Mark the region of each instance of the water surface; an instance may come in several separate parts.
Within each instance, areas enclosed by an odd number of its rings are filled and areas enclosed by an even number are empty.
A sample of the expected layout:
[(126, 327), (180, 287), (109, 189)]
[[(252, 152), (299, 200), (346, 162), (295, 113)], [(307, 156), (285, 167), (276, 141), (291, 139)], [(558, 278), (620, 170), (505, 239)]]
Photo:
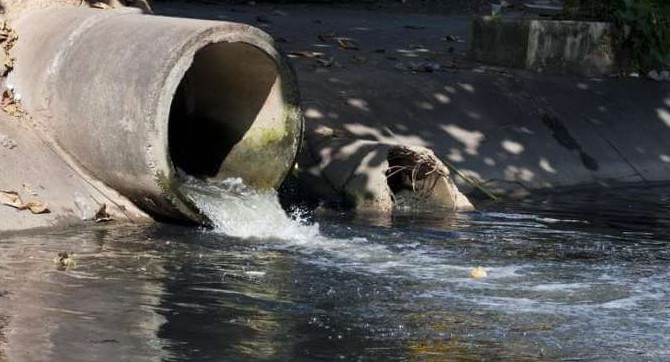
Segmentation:
[[(220, 221), (218, 231), (163, 225), (119, 225), (0, 235), (0, 360), (168, 360), (439, 360), (585, 360), (658, 361), (670, 359), (670, 186), (592, 191), (569, 191), (537, 196), (525, 200), (485, 205), (480, 211), (456, 215), (440, 211), (361, 217), (345, 214), (316, 217), (315, 224), (304, 226), (277, 217), (262, 200), (249, 209), (247, 199)], [(255, 222), (227, 233), (246, 232), (235, 237), (224, 234), (226, 220), (255, 211)], [(53, 260), (59, 251), (75, 252), (76, 266), (61, 268)], [(468, 274), (475, 265), (485, 267), (488, 277), (475, 279)]]

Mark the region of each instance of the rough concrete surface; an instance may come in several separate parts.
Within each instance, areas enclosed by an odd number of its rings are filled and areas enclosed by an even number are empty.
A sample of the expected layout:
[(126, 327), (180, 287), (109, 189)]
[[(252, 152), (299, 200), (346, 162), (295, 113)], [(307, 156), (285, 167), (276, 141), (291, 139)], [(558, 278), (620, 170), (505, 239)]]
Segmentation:
[[(281, 6), (218, 5), (169, 2), (155, 4), (155, 12), (164, 15), (244, 22), (260, 27), (274, 36), (276, 43), (290, 55), (298, 76), (308, 131), (325, 125), (348, 137), (389, 144), (417, 145), (431, 148), (441, 160), (499, 193), (577, 185), (606, 185), (630, 182), (669, 181), (670, 163), (670, 84), (634, 78), (620, 79), (546, 76), (477, 65), (467, 59), (470, 17), (464, 16), (443, 16), (340, 10), (324, 7), (291, 5)], [(61, 161), (32, 132), (23, 132), (3, 120), (0, 131), (16, 141), (17, 148), (0, 148), (0, 170), (15, 169), (22, 159), (30, 159), (30, 174), (20, 171), (2, 174), (3, 188), (17, 188), (26, 182), (38, 185), (56, 184), (37, 193), (52, 205), (74, 217), (71, 196), (83, 183), (70, 177), (69, 166)], [(54, 214), (26, 215), (22, 225), (45, 226), (55, 223)], [(363, 160), (367, 155), (365, 146), (350, 150)], [(25, 154), (24, 144), (33, 145), (31, 155)], [(0, 213), (18, 212), (8, 207), (0, 207)], [(47, 176), (40, 174), (50, 169), (58, 169)]]
[(16, 191), (24, 202), (39, 201), (46, 203), (50, 213), (33, 214), (28, 210), (20, 210), (0, 203), (0, 231), (4, 231), (82, 223), (84, 218), (88, 218), (85, 222), (93, 223), (94, 214), (102, 204), (106, 204), (108, 213), (114, 218), (115, 222), (142, 222), (150, 219), (127, 200), (101, 183), (85, 176), (84, 172), (71, 163), (65, 161), (57, 149), (43, 140), (38, 131), (27, 119), (18, 119), (0, 113), (0, 137), (5, 136), (7, 141), (0, 148), (0, 190)]
[(487, 64), (533, 70), (538, 72), (550, 74), (564, 74), (594, 76), (610, 74), (620, 70), (621, 66), (616, 61), (612, 24), (599, 22), (559, 21), (517, 18), (494, 18), (488, 17), (474, 17), (472, 24), (470, 54), (473, 59)]
[[(670, 84), (635, 78), (622, 79), (548, 76), (477, 65), (467, 60), (470, 18), (465, 16), (439, 16), (339, 10), (309, 6), (234, 6), (161, 3), (155, 6), (156, 13), (192, 17), (204, 17), (251, 23), (269, 31), (292, 58), (299, 79), (308, 132), (322, 126), (327, 126), (352, 138), (429, 147), (441, 159), (483, 183), (493, 191), (508, 193), (513, 191), (579, 185), (603, 185), (626, 182), (668, 181), (670, 175)], [(358, 50), (337, 44), (338, 36), (355, 43)]]
[(109, 10), (67, 8), (40, 10), (26, 13), (14, 23), (19, 37), (11, 53), (17, 58), (15, 67), (8, 79), (22, 95), (21, 102), (34, 118), (44, 124), (51, 137), (87, 171), (156, 217), (204, 223), (208, 222), (184, 192), (178, 168), (189, 175), (215, 181), (239, 176), (250, 186), (261, 188), (277, 188), (292, 168), (302, 135), (302, 119), (299, 112), (296, 82), (290, 69), (271, 44), (272, 39), (260, 30), (244, 24), (143, 15), (137, 9)]

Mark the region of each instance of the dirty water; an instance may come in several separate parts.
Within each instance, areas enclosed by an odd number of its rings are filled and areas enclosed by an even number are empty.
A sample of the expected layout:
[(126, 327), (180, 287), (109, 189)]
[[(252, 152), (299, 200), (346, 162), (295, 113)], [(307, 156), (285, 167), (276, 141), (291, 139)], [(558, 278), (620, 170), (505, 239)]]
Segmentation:
[[(230, 218), (254, 211), (257, 222), (232, 231), (223, 217), (214, 231), (166, 225), (103, 226), (34, 233), (0, 234), (0, 360), (24, 361), (51, 360), (85, 361), (96, 360), (236, 361), (243, 360), (569, 360), (669, 361), (670, 355), (670, 186), (641, 188), (562, 192), (485, 206), (477, 212), (454, 215), (442, 212), (400, 213), (391, 218), (344, 215), (319, 216), (306, 225), (265, 214), (263, 201), (248, 209), (232, 209)], [(53, 260), (60, 251), (74, 252), (75, 264), (64, 266)], [(472, 278), (469, 271), (479, 265), (487, 272), (484, 278)], [(262, 237), (247, 238), (255, 229)]]

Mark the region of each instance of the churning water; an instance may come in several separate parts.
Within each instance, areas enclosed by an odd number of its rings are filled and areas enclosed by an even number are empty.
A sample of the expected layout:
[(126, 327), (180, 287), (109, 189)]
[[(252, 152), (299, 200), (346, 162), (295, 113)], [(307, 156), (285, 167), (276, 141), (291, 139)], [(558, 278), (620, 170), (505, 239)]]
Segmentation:
[[(189, 195), (200, 204), (225, 188), (228, 200), (205, 211), (216, 226), (215, 230), (201, 230), (165, 225), (138, 225), (2, 235), (0, 239), (0, 360), (313, 360), (583, 360), (662, 361), (670, 358), (670, 186), (546, 194), (520, 201), (484, 205), (476, 212), (456, 215), (438, 210), (362, 217), (344, 213), (317, 217), (318, 224), (285, 215), (274, 194), (253, 192), (234, 180)], [(53, 263), (54, 255), (63, 250), (75, 252), (76, 265), (63, 269)], [(469, 276), (471, 268), (482, 265), (488, 276), (476, 279)]]

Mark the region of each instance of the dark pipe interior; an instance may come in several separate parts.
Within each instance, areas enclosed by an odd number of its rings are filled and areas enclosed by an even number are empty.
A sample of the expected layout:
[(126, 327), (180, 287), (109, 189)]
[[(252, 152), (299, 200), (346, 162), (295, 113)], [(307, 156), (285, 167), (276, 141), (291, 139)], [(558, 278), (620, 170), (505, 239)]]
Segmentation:
[(192, 64), (180, 83), (172, 101), (169, 122), (168, 141), (170, 155), (173, 165), (190, 175), (198, 177), (216, 177), (229, 153), (251, 127), (270, 94), (271, 89), (278, 76), (276, 65), (270, 57), (259, 49), (244, 43), (215, 43), (204, 47), (196, 53)]

